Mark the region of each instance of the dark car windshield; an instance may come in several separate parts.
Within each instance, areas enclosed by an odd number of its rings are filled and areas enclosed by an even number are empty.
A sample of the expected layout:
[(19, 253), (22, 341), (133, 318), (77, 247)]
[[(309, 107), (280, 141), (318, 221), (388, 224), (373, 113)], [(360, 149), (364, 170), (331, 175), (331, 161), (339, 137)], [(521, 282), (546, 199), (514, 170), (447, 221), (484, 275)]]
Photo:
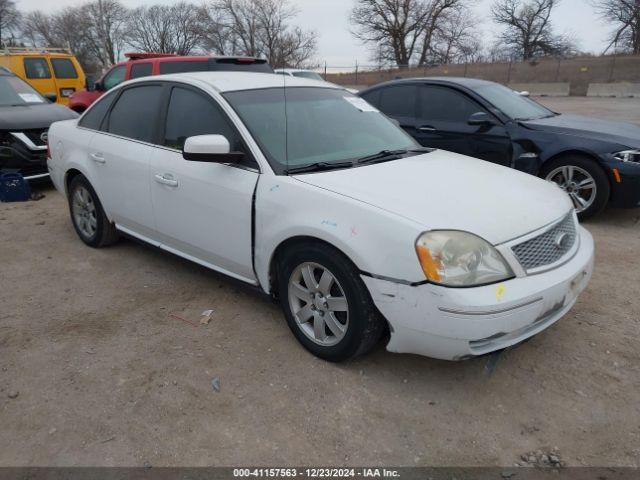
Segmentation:
[(19, 106), (41, 104), (48, 103), (40, 94), (25, 82), (18, 77), (6, 75), (2, 75), (0, 78), (0, 106)]
[(555, 115), (555, 113), (536, 102), (519, 94), (513, 90), (504, 86), (497, 84), (491, 84), (475, 88), (475, 91), (493, 105), (514, 120), (527, 120), (543, 118)]
[(294, 87), (290, 88), (273, 88), (231, 92), (224, 95), (239, 115), (258, 143), (276, 172), (281, 173), (286, 170), (320, 162), (327, 165), (340, 164), (387, 150), (415, 149), (417, 145), (414, 140), (376, 109), (363, 100), (343, 90), (311, 87)]

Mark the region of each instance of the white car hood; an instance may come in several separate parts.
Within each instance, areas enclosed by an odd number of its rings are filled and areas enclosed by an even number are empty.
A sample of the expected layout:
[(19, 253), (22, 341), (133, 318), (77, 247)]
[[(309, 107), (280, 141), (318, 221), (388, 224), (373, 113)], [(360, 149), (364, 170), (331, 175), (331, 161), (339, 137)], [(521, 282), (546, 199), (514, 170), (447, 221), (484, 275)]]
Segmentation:
[(572, 205), (567, 195), (554, 184), (515, 170), (473, 158), (439, 150), (426, 154), (362, 167), (300, 175), (295, 178), (306, 183), (367, 203), (399, 215), (424, 226), (424, 230), (447, 229), (468, 231), (480, 236), (495, 245), (511, 240), (540, 228), (560, 218), (571, 210)]

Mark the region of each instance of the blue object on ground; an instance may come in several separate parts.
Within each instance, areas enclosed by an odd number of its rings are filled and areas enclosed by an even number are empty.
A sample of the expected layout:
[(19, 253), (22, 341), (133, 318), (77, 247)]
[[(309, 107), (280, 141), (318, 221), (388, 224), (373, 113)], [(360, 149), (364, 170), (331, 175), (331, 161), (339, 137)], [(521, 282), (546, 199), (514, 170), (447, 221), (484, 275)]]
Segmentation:
[(0, 201), (5, 202), (11, 202), (26, 201), (31, 198), (31, 191), (27, 180), (19, 173), (6, 173), (0, 175)]

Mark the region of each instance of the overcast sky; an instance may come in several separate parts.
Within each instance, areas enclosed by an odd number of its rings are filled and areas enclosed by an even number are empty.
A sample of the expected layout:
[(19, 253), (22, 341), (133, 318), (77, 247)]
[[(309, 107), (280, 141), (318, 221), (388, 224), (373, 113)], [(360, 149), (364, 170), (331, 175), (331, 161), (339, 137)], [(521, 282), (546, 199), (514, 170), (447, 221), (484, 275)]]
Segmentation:
[[(341, 67), (352, 66), (357, 61), (361, 64), (370, 63), (370, 56), (366, 47), (359, 44), (349, 32), (348, 16), (354, 0), (289, 0), (301, 11), (295, 23), (305, 28), (316, 30), (319, 34), (319, 46), (316, 60), (320, 63), (327, 62), (329, 66)], [(571, 32), (577, 39), (580, 49), (600, 54), (605, 47), (609, 27), (600, 20), (587, 0), (561, 0), (560, 4), (554, 12), (552, 20), (557, 32)], [(494, 0), (476, 0), (475, 10), (478, 20), (478, 27), (483, 33), (482, 38), (490, 41), (498, 30), (489, 17), (489, 9)], [(39, 9), (48, 13), (64, 6), (81, 4), (83, 0), (59, 0), (47, 2), (44, 6), (42, 0), (17, 0), (18, 7), (22, 10), (32, 10)], [(158, 3), (172, 3), (167, 0), (120, 0), (129, 7)]]

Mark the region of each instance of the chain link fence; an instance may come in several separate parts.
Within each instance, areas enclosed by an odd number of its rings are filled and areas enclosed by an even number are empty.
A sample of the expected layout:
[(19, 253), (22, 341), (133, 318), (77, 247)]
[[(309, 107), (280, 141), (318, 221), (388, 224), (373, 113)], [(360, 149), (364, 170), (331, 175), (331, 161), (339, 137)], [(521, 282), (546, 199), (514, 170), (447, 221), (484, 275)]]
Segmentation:
[(328, 81), (343, 85), (362, 88), (386, 81), (403, 78), (434, 76), (449, 76), (478, 78), (505, 84), (546, 84), (561, 83), (568, 84), (570, 95), (583, 96), (587, 94), (589, 84), (600, 83), (640, 83), (640, 56), (626, 55), (611, 55), (598, 57), (552, 58), (544, 58), (526, 62), (480, 63), (465, 63), (417, 67), (407, 66), (399, 68), (386, 68), (376, 65), (362, 65), (340, 66), (322, 65), (318, 70)]

